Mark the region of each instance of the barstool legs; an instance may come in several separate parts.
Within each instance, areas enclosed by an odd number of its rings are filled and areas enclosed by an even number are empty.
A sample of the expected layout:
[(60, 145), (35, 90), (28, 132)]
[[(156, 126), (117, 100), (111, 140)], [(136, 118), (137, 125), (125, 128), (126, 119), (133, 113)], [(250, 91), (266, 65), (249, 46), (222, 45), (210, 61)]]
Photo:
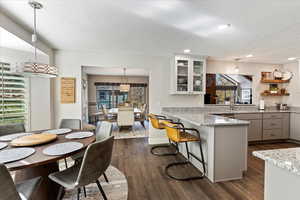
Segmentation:
[[(186, 161), (176, 162), (168, 164), (165, 168), (165, 172), (167, 176), (173, 179), (181, 181), (185, 181), (197, 179), (201, 179), (205, 176), (206, 172), (206, 170), (204, 158), (201, 142), (199, 142), (200, 147), (200, 151), (201, 159), (197, 157), (197, 156), (190, 152), (189, 151), (187, 142), (185, 142), (185, 143), (187, 154), (188, 159)], [(174, 166), (192, 164), (190, 161), (190, 156), (194, 157), (196, 159), (201, 163), (203, 168), (203, 173), (202, 171), (201, 175), (188, 177), (180, 178), (174, 176), (170, 174), (168, 170), (172, 167)]]
[[(177, 155), (179, 151), (178, 150), (178, 144), (176, 144), (176, 146), (174, 146), (174, 144), (171, 143), (169, 139), (169, 144), (162, 145), (158, 145), (151, 148), (150, 153), (151, 151), (151, 154), (158, 156), (166, 156)], [(176, 147), (175, 148), (176, 150), (174, 152), (170, 153), (160, 153), (154, 152), (155, 149), (162, 148), (170, 148), (172, 147)]]

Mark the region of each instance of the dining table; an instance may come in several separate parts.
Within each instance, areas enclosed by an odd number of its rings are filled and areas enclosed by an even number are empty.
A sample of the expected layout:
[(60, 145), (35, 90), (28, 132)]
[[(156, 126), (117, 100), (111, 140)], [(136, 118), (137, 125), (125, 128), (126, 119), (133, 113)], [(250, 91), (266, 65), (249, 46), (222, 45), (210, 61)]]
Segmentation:
[[(118, 108), (113, 108), (109, 109), (109, 114), (117, 115), (118, 113)], [(134, 114), (138, 114), (141, 113), (141, 109), (138, 108), (134, 108)]]
[[(59, 171), (59, 165), (58, 161), (73, 155), (82, 151), (90, 144), (96, 140), (95, 135), (88, 137), (80, 139), (68, 139), (64, 137), (67, 135), (79, 131), (77, 130), (73, 130), (70, 132), (65, 134), (57, 135), (57, 139), (48, 143), (35, 146), (31, 147), (35, 149), (35, 153), (28, 157), (24, 159), (18, 161), (12, 162), (5, 164), (9, 171), (13, 172), (14, 170), (15, 175), (14, 179), (15, 183), (17, 183), (36, 177), (42, 177), (42, 182), (39, 188), (32, 199), (35, 200), (53, 200), (62, 199), (64, 194), (64, 189), (60, 186), (48, 178), (49, 174)], [(55, 144), (65, 143), (66, 142), (78, 142), (83, 144), (81, 148), (73, 152), (60, 155), (51, 156), (44, 154), (43, 150)], [(18, 148), (10, 145), (4, 149)], [(44, 131), (39, 131), (37, 133), (41, 133)]]

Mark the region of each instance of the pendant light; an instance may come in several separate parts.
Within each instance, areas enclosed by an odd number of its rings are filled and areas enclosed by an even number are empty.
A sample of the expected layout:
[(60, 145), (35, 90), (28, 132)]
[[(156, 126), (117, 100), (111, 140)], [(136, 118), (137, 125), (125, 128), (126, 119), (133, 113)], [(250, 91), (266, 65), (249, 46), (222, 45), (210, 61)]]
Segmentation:
[[(129, 85), (126, 80), (126, 83), (124, 80), (124, 82), (120, 84), (120, 89), (119, 87), (120, 92), (129, 92), (130, 88), (130, 83)], [(126, 68), (123, 68), (123, 72), (124, 74), (123, 79), (127, 80), (126, 77)]]
[(58, 69), (54, 66), (37, 62), (37, 51), (36, 44), (37, 40), (36, 21), (36, 11), (43, 8), (43, 6), (41, 3), (34, 1), (29, 1), (29, 5), (33, 8), (34, 12), (34, 32), (32, 36), (32, 42), (34, 46), (34, 62), (27, 62), (23, 63), (23, 65), (22, 72), (23, 72), (25, 76), (32, 76), (30, 77), (36, 76), (40, 77), (49, 78), (57, 77), (58, 75)]

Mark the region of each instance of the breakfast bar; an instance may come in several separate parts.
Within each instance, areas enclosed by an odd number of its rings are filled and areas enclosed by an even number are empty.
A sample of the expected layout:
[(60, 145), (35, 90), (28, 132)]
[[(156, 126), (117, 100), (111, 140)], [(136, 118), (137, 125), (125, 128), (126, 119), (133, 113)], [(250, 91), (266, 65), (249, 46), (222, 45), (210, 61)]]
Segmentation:
[[(162, 113), (175, 121), (179, 121), (185, 125), (185, 127), (196, 128), (200, 133), (206, 166), (207, 170), (206, 175), (209, 180), (214, 183), (217, 182), (241, 179), (243, 176), (243, 172), (247, 170), (247, 149), (248, 145), (247, 134), (249, 122), (225, 117), (202, 113), (191, 113), (169, 112), (166, 111)], [(189, 146), (190, 151), (196, 155), (200, 155), (198, 143), (190, 143)], [(195, 159), (191, 158), (191, 163), (201, 171), (203, 170), (199, 162)], [(179, 145), (179, 151), (187, 158), (184, 148), (184, 145)]]

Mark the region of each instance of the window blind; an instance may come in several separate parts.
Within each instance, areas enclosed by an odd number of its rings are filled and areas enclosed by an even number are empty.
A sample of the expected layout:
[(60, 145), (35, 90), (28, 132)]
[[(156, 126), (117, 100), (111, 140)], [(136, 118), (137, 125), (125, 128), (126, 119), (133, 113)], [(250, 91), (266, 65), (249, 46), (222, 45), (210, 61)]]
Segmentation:
[(6, 63), (0, 63), (0, 119), (0, 124), (12, 124), (21, 123), (25, 124), (26, 120), (26, 95), (25, 80), (23, 76), (19, 74), (13, 73), (11, 69), (10, 64)]

